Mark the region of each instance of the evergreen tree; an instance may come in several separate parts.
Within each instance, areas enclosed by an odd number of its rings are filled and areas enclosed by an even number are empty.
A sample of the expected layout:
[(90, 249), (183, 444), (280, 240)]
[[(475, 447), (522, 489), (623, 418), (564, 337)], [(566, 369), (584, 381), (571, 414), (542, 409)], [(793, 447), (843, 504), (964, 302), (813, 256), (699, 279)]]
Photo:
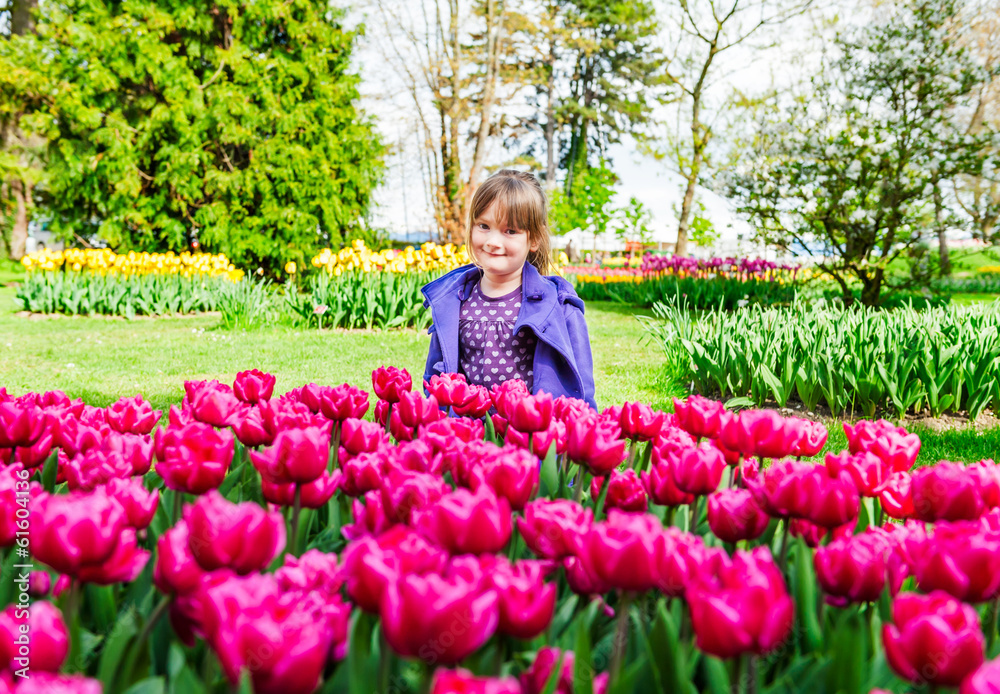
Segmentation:
[(223, 252), (242, 267), (276, 273), (286, 260), (305, 261), (317, 249), (357, 233), (367, 212), (371, 192), (381, 176), (383, 147), (371, 124), (356, 107), (358, 78), (349, 65), (356, 35), (340, 25), (343, 13), (318, 0), (258, 0), (250, 4), (229, 0), (162, 1), (65, 0), (41, 4), (35, 35), (17, 37), (1, 49), (0, 66), (21, 74), (22, 80), (4, 80), (4, 99), (19, 99), (28, 105), (22, 123), (48, 140), (44, 203), (53, 218), (52, 229), (62, 238), (99, 238), (118, 250), (183, 250), (197, 241), (204, 251)]

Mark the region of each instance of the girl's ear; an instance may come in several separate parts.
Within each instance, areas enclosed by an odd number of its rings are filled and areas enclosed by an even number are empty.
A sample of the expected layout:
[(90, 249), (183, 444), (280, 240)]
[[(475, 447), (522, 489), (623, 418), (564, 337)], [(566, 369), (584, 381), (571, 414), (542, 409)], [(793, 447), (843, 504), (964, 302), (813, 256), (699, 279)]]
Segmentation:
[(532, 241), (529, 247), (530, 252), (534, 253), (538, 250), (539, 244), (538, 240), (537, 239), (533, 241)]

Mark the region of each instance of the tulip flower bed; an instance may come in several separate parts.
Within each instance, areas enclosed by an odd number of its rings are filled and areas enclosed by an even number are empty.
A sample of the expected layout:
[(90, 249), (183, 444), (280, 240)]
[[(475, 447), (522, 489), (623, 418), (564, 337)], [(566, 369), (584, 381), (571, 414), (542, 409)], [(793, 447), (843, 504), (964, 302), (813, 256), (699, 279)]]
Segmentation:
[(170, 408), (168, 425), (153, 431), (161, 415), (138, 395), (98, 409), (54, 391), (10, 397), (0, 388), (0, 544), (6, 547), (0, 587), (0, 689), (18, 692), (232, 691), (261, 692), (488, 692), (513, 694), (681, 691), (868, 691), (872, 687), (962, 687), (963, 694), (991, 691), (1000, 683), (996, 613), (1000, 582), (1000, 470), (991, 460), (967, 466), (944, 462), (912, 472), (920, 438), (880, 420), (845, 427), (850, 449), (816, 464), (794, 460), (820, 451), (828, 436), (822, 425), (765, 411), (726, 412), (719, 403), (694, 396), (667, 414), (633, 402), (597, 413), (580, 401), (529, 393), (518, 380), (487, 390), (456, 375), (437, 376), (417, 393), (406, 371), (384, 366), (373, 373), (374, 421), (367, 421), (368, 394), (356, 387), (308, 385), (273, 398), (274, 378), (258, 371), (240, 372), (232, 385), (188, 381), (183, 402)]
[(692, 309), (722, 308), (729, 310), (751, 303), (770, 304), (791, 302), (796, 296), (799, 266), (781, 265), (760, 259), (711, 258), (704, 259), (646, 254), (639, 268), (565, 268), (564, 272), (575, 282), (577, 293), (585, 300), (608, 300), (649, 307), (661, 302), (678, 302)]
[(689, 360), (691, 380), (700, 394), (744, 398), (756, 406), (773, 399), (782, 408), (795, 397), (811, 412), (822, 402), (834, 416), (846, 411), (872, 416), (883, 409), (899, 415), (927, 410), (932, 416), (953, 412), (966, 412), (973, 420), (988, 406), (1000, 413), (1000, 309), (991, 305), (959, 306), (918, 311), (910, 307), (891, 310), (796, 305), (790, 308), (745, 307), (732, 312), (717, 310), (696, 315), (676, 307), (660, 305), (654, 310), (660, 320), (649, 320), (646, 325), (668, 350)]
[(124, 275), (83, 273), (30, 272), (18, 286), (14, 297), (22, 310), (38, 313), (76, 315), (110, 315), (131, 318), (138, 315), (157, 316), (195, 313), (218, 310), (223, 296), (235, 283), (226, 277), (188, 277), (177, 274)]
[(378, 328), (411, 327), (424, 330), (431, 324), (431, 313), (423, 306), (424, 298), (420, 290), (423, 285), (440, 276), (442, 272), (371, 273), (349, 271), (333, 275), (323, 274), (311, 276), (306, 282), (305, 292), (299, 292), (293, 284), (286, 285), (285, 301), (293, 324), (300, 327), (331, 328)]

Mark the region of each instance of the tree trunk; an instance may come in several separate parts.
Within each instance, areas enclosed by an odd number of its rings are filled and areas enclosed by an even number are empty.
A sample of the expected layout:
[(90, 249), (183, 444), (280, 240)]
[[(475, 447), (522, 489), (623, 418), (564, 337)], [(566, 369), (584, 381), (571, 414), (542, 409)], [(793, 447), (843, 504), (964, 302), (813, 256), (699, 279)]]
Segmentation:
[(19, 260), (25, 255), (29, 217), (28, 211), (30, 206), (31, 186), (16, 176), (9, 181), (9, 187), (16, 204), (16, 211), (10, 239), (10, 256), (12, 260)]
[[(674, 253), (675, 256), (687, 256), (688, 232), (696, 185), (697, 175), (689, 177), (682, 202), (679, 220), (677, 238)], [(692, 161), (692, 172), (694, 165), (694, 161)]]
[(951, 276), (951, 268), (945, 228), (943, 218), (943, 206), (939, 182), (940, 181), (934, 180), (934, 193), (933, 197), (935, 213), (935, 223), (937, 232), (939, 249), (939, 275), (943, 277)]
[(463, 212), (467, 212), (471, 206), (471, 199), (478, 187), (481, 174), (483, 170), (488, 137), (490, 129), (492, 109), (494, 105), (499, 71), (499, 58), (503, 29), (503, 7), (498, 14), (495, 0), (487, 0), (486, 29), (486, 58), (487, 68), (480, 109), (480, 121), (472, 164), (467, 185)]
[(23, 35), (33, 31), (34, 25), (32, 17), (32, 13), (37, 4), (37, 0), (13, 0), (10, 9), (10, 26), (12, 35)]
[(862, 282), (861, 302), (863, 305), (872, 307), (878, 306), (883, 277), (883, 269), (877, 268), (874, 272), (873, 276), (865, 276), (861, 278)]

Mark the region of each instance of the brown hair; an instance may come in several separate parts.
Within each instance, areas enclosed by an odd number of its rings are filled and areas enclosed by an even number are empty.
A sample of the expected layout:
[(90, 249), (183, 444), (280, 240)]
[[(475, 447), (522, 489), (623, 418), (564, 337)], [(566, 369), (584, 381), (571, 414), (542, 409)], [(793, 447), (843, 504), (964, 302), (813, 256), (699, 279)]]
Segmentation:
[(537, 244), (537, 249), (529, 252), (527, 260), (544, 276), (550, 273), (550, 244), (546, 197), (538, 180), (534, 175), (505, 168), (490, 176), (476, 191), (473, 197), (465, 235), (466, 248), (473, 263), (478, 264), (472, 249), (471, 238), (474, 222), (496, 201), (499, 222), (507, 227), (528, 233), (528, 245)]

